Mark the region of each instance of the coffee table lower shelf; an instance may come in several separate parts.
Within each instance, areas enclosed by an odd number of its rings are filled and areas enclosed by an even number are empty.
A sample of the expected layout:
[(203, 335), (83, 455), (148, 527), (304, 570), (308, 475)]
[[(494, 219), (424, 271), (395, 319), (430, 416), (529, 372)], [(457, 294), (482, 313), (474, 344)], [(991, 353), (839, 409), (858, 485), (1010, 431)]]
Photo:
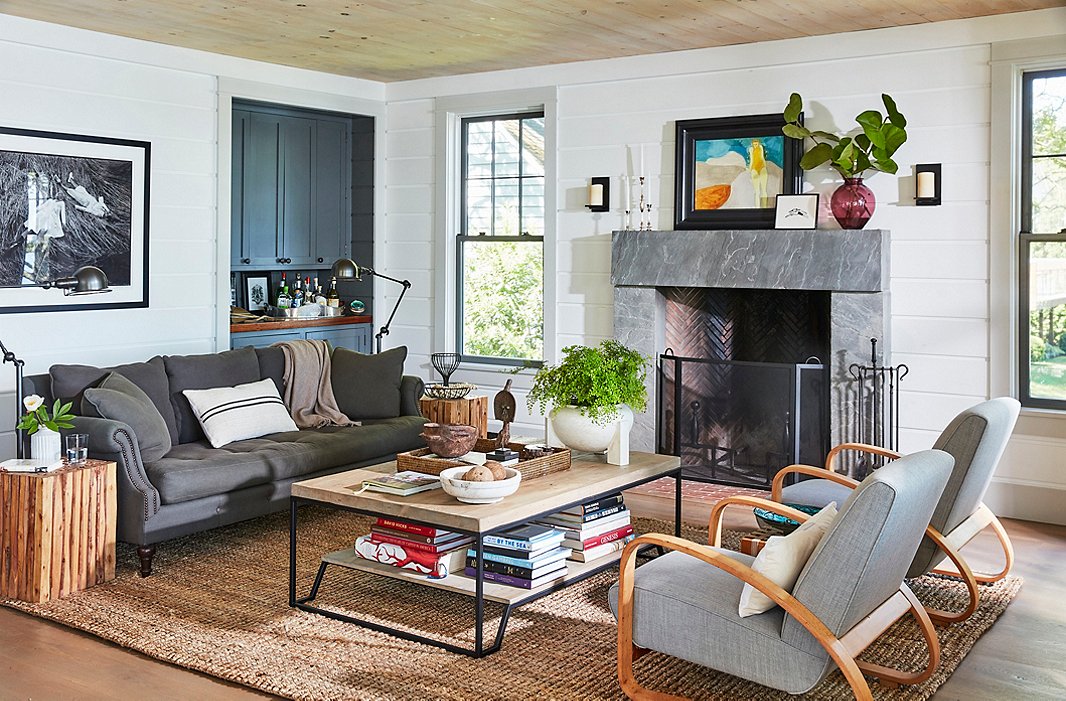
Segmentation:
[[(352, 548), (330, 553), (322, 557), (322, 564), (336, 565), (359, 571), (372, 573), (396, 579), (472, 597), (476, 596), (476, 579), (463, 574), (452, 574), (442, 579), (433, 579), (423, 574), (367, 560), (358, 556)], [(589, 563), (566, 561), (568, 571), (565, 576), (532, 589), (526, 589), (487, 581), (483, 582), (485, 600), (505, 605), (517, 605), (534, 599), (600, 572), (616, 564), (621, 556), (621, 550)]]

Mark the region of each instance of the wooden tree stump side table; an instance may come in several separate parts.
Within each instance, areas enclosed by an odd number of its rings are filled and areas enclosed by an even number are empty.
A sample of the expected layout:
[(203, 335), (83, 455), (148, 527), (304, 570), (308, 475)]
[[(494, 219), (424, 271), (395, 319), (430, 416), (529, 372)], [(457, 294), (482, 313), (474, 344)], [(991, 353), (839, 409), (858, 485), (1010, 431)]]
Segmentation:
[(488, 419), (488, 396), (469, 396), (464, 398), (453, 400), (422, 397), (419, 401), (420, 411), (429, 421), (444, 424), (458, 424), (474, 426), (478, 431), (479, 437), (487, 437)]
[(34, 603), (43, 603), (115, 578), (117, 512), (116, 463), (90, 459), (85, 465), (65, 467), (49, 473), (0, 472), (0, 598), (11, 598)]

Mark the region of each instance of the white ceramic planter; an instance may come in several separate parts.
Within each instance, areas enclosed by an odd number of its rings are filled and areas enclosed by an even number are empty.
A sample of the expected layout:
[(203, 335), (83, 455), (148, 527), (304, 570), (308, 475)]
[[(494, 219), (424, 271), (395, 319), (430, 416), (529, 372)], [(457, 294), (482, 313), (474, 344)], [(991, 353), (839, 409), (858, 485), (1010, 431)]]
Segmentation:
[(38, 430), (30, 436), (30, 455), (32, 459), (49, 464), (53, 464), (61, 459), (62, 448), (60, 434), (42, 425)]
[(626, 404), (620, 404), (614, 417), (610, 417), (603, 423), (595, 423), (575, 406), (558, 407), (551, 412), (552, 428), (555, 434), (564, 445), (574, 450), (586, 452), (604, 453), (608, 450), (615, 435), (617, 423), (621, 421), (621, 432), (628, 437), (634, 421), (633, 411)]

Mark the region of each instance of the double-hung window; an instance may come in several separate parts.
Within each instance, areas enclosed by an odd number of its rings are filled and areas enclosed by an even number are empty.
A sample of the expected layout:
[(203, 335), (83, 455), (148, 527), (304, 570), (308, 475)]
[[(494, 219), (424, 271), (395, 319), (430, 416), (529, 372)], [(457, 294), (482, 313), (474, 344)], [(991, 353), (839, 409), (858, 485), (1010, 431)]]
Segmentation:
[(1020, 194), (1019, 275), (1020, 399), (1025, 406), (1066, 410), (1066, 69), (1026, 72), (1022, 74)]
[(545, 120), (543, 111), (471, 117), (461, 119), (460, 225), (457, 237), (456, 266), (457, 295), (456, 334), (458, 349), (466, 358), (475, 357), (484, 362), (507, 364), (537, 363), (543, 359), (544, 314), (545, 143)]

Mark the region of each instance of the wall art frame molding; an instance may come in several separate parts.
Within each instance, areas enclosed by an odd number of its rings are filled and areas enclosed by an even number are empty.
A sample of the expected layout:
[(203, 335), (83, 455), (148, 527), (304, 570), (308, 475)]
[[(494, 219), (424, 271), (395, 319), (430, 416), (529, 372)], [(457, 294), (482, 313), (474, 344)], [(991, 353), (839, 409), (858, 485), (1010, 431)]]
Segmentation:
[[(0, 245), (0, 285), (26, 285), (0, 290), (0, 314), (61, 311), (141, 308), (149, 306), (149, 233), (151, 142), (96, 136), (32, 130), (0, 126)], [(29, 283), (69, 276), (84, 265), (95, 265), (107, 274), (111, 292), (105, 295), (65, 296), (58, 290), (35, 287)]]
[[(799, 162), (802, 155), (802, 141), (785, 137), (782, 131), (785, 121), (781, 113), (677, 121), (675, 132), (675, 196), (674, 229), (770, 229), (774, 227), (776, 194), (800, 194), (803, 178)], [(751, 195), (752, 207), (737, 206), (736, 202)]]

